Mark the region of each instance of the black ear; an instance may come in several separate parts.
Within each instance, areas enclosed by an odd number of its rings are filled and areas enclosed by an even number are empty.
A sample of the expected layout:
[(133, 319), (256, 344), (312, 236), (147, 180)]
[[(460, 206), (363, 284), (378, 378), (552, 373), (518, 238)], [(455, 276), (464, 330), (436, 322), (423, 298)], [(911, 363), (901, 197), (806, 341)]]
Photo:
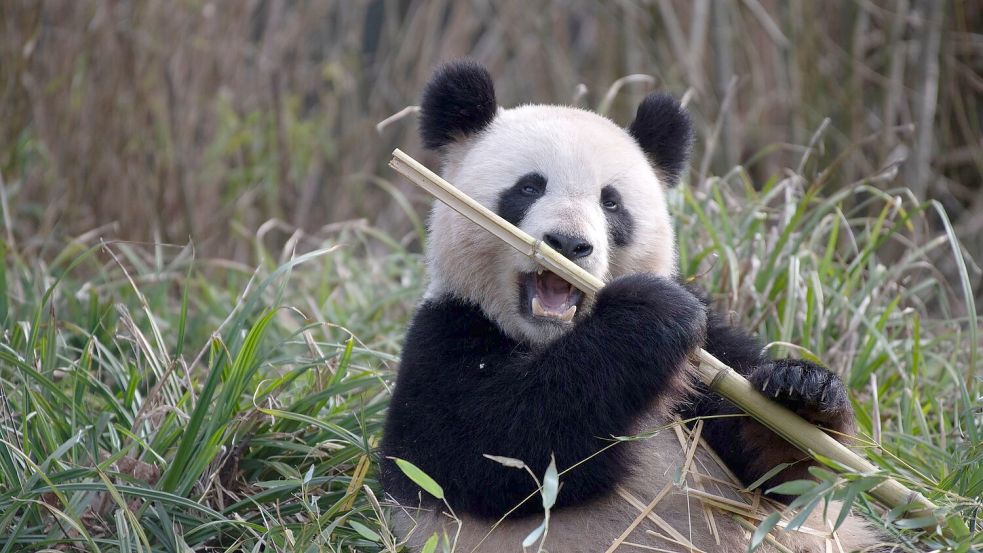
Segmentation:
[(425, 88), (421, 106), (420, 133), (425, 147), (429, 149), (441, 149), (446, 145), (483, 129), (493, 120), (497, 109), (493, 82), (487, 70), (479, 64), (471, 60), (459, 60), (441, 66), (436, 70)]
[(688, 114), (674, 98), (666, 94), (654, 93), (647, 96), (639, 106), (634, 120), (629, 127), (628, 131), (646, 153), (653, 166), (661, 172), (669, 187), (675, 186), (688, 160), (693, 139), (692, 123)]

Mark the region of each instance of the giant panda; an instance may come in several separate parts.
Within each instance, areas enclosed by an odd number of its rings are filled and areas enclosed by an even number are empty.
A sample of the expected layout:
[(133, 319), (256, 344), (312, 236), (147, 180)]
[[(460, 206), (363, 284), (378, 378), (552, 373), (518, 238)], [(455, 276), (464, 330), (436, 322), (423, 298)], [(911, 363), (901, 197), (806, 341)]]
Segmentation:
[[(637, 503), (647, 504), (662, 492), (653, 517), (646, 518), (624, 541), (661, 551), (746, 551), (749, 533), (727, 514), (706, 518), (699, 503), (672, 484), (684, 460), (677, 433), (665, 428), (675, 420), (706, 416), (701, 434), (722, 464), (713, 474), (733, 473), (745, 483), (754, 482), (780, 463), (792, 463), (762, 487), (808, 476), (809, 463), (799, 451), (693, 380), (692, 353), (700, 346), (749, 378), (761, 391), (824, 427), (849, 436), (854, 416), (842, 381), (823, 367), (803, 360), (768, 360), (757, 342), (711, 309), (700, 294), (677, 281), (674, 229), (665, 196), (685, 167), (692, 139), (691, 120), (675, 99), (658, 93), (645, 97), (627, 129), (596, 113), (571, 107), (540, 105), (499, 108), (490, 74), (474, 61), (456, 61), (438, 68), (425, 88), (419, 117), (422, 143), (442, 156), (442, 176), (500, 215), (607, 283), (592, 299), (439, 202), (429, 218), (427, 261), (430, 283), (407, 332), (380, 448), (380, 480), (394, 503), (394, 526), (412, 552), (435, 533), (447, 536), (460, 552), (521, 552), (523, 538), (543, 521), (543, 507), (530, 474), (488, 458), (485, 454), (521, 460), (540, 478), (553, 458), (562, 475), (544, 549), (554, 553), (605, 552), (640, 513)], [(878, 537), (853, 514), (837, 531), (835, 549), (854, 550), (874, 544)], [(446, 505), (423, 491), (394, 464), (395, 458), (410, 461), (443, 487)], [(779, 532), (777, 538), (793, 551), (826, 551), (827, 540), (812, 535)], [(612, 439), (655, 428), (664, 428), (647, 439), (612, 443)], [(821, 514), (813, 514), (809, 527), (828, 531)], [(713, 468), (715, 460), (702, 450), (694, 461)], [(680, 531), (673, 535), (650, 519), (657, 517)], [(643, 550), (624, 544), (619, 550)]]

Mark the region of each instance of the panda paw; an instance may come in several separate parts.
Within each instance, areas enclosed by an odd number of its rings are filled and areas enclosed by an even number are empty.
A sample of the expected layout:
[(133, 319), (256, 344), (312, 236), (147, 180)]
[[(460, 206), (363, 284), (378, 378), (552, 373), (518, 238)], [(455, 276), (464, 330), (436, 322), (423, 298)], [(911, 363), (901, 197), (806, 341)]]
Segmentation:
[(749, 377), (751, 384), (765, 395), (804, 417), (811, 422), (837, 432), (848, 434), (852, 433), (854, 426), (854, 414), (843, 382), (839, 377), (820, 365), (804, 360), (783, 359), (768, 363), (757, 368)]
[(651, 336), (656, 335), (663, 339), (663, 346), (673, 346), (681, 352), (688, 352), (703, 345), (706, 336), (707, 314), (705, 305), (691, 292), (672, 279), (646, 273), (640, 273), (619, 277), (605, 286), (598, 297), (595, 312), (609, 328), (623, 328), (626, 332), (637, 334), (640, 330)]

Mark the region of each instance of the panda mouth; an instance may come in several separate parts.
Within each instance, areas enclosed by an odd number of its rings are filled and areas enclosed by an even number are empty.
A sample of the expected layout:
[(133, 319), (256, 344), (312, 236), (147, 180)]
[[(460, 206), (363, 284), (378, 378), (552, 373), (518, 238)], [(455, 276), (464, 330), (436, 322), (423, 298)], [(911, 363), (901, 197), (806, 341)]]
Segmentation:
[(552, 272), (541, 269), (533, 273), (527, 273), (521, 281), (521, 292), (523, 312), (537, 319), (563, 323), (571, 323), (577, 311), (578, 306), (583, 297), (583, 293)]

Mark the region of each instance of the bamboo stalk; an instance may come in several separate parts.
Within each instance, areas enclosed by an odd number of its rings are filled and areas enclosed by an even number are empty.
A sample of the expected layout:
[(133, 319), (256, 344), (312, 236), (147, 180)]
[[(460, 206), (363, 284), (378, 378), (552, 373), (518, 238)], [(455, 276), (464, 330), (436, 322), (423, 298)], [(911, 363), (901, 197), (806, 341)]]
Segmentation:
[[(748, 414), (798, 448), (817, 459), (829, 459), (857, 473), (872, 474), (878, 470), (874, 465), (798, 415), (760, 394), (745, 378), (704, 350), (698, 348), (697, 376), (708, 388), (732, 402)], [(601, 280), (494, 213), (397, 148), (389, 166), (459, 213), (556, 274), (587, 294), (595, 294), (605, 285)], [(890, 478), (886, 479), (868, 493), (885, 505), (892, 508), (910, 504), (908, 516), (914, 518), (931, 516), (937, 507), (921, 494)], [(934, 521), (925, 527), (938, 524)]]

